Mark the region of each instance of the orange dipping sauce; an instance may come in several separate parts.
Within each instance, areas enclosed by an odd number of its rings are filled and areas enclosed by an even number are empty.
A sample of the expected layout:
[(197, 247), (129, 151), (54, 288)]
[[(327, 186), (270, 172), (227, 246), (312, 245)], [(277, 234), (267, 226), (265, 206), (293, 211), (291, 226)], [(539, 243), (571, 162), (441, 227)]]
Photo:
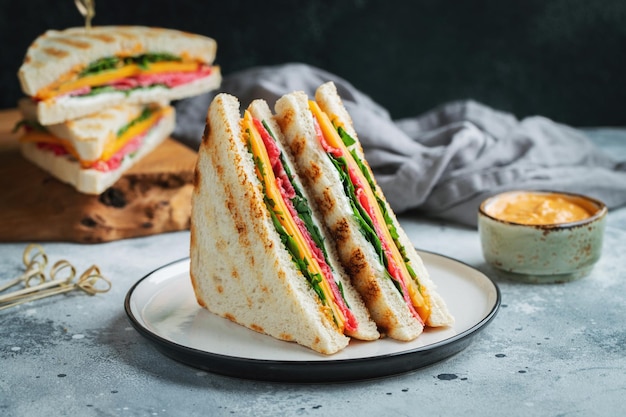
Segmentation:
[(590, 207), (586, 207), (585, 200), (563, 194), (522, 192), (505, 194), (495, 200), (484, 209), (487, 214), (498, 219), (519, 224), (536, 225), (543, 225), (575, 222), (591, 217), (595, 211)]

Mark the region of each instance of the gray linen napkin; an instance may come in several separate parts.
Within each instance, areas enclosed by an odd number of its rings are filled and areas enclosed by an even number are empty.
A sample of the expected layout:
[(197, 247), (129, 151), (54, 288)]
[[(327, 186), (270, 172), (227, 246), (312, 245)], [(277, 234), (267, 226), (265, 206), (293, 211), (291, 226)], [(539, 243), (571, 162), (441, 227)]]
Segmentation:
[[(272, 108), (278, 97), (295, 90), (302, 90), (312, 97), (316, 88), (325, 81), (333, 81), (352, 118), (369, 163), (388, 201), (397, 213), (415, 209), (421, 213), (471, 226), (476, 226), (477, 209), (481, 201), (496, 193), (512, 189), (549, 190), (581, 193), (600, 199), (611, 208), (626, 204), (626, 161), (616, 161), (596, 147), (583, 132), (539, 116), (518, 120), (513, 115), (498, 111), (471, 100), (451, 102), (418, 117), (392, 121), (387, 111), (345, 80), (318, 68), (296, 63), (272, 67), (256, 67), (225, 77), (219, 91), (237, 95), (244, 109), (253, 99), (264, 98)], [(177, 126), (173, 136), (194, 149), (198, 147), (204, 128), (207, 107), (216, 93), (212, 93), (177, 102)]]

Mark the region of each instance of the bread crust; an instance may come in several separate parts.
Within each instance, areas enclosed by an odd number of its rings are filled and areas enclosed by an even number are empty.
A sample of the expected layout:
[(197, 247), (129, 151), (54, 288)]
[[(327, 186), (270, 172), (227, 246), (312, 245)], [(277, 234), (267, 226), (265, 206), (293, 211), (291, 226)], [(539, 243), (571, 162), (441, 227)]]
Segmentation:
[(192, 202), (190, 253), (191, 262), (190, 266), (191, 280), (198, 303), (212, 312), (258, 332), (267, 334), (282, 340), (293, 341), (324, 354), (332, 354), (347, 346), (350, 339), (341, 333), (325, 314), (320, 314), (322, 308), (313, 291), (293, 262), (272, 222), (264, 203), (261, 185), (256, 176), (254, 163), (248, 152), (242, 135), (238, 99), (227, 94), (218, 94), (209, 107), (205, 132), (199, 149)]
[(137, 55), (148, 52), (170, 53), (178, 56), (182, 55), (209, 64), (214, 62), (217, 46), (215, 40), (209, 37), (171, 29), (141, 26), (95, 26), (88, 30), (83, 27), (77, 27), (60, 30), (48, 30), (37, 38), (28, 48), (23, 63), (18, 71), (18, 76), (24, 94), (33, 96), (42, 88), (47, 86), (72, 70), (83, 68), (93, 61), (103, 57), (122, 55)]

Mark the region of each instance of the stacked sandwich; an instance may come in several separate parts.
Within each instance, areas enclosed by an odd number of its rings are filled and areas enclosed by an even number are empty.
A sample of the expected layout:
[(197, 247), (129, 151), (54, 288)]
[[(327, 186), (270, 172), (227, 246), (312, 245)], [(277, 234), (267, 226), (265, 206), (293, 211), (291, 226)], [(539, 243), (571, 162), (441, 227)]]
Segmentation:
[(70, 184), (82, 193), (99, 194), (114, 183), (132, 165), (168, 137), (175, 127), (175, 112), (169, 102), (217, 89), (221, 82), (220, 68), (213, 65), (217, 43), (211, 38), (169, 29), (134, 26), (103, 26), (89, 28), (72, 28), (60, 31), (49, 30), (38, 38), (30, 46), (18, 74), (23, 92), (28, 96), (19, 102), (25, 134), (20, 139), (22, 152), (25, 157), (60, 180)]
[(346, 348), (351, 338), (371, 341), (386, 336), (403, 341), (415, 340), (426, 327), (451, 326), (453, 319), (421, 259), (401, 227), (369, 168), (350, 118), (332, 82), (319, 87), (314, 101), (301, 92), (288, 93), (277, 101), (274, 115), (265, 101), (255, 100), (241, 117), (238, 99), (225, 93), (217, 95), (208, 109), (206, 130), (199, 150), (192, 206), (190, 257), (191, 280), (198, 303), (212, 312), (254, 330), (282, 340), (293, 341), (324, 354), (331, 354)]

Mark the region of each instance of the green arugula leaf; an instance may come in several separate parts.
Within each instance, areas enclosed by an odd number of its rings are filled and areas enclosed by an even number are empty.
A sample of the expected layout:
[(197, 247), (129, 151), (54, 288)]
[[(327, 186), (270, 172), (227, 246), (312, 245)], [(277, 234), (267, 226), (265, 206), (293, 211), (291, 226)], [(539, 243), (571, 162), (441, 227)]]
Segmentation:
[(43, 132), (48, 132), (48, 131), (45, 126), (41, 125), (39, 122), (32, 120), (23, 119), (23, 120), (18, 121), (15, 125), (12, 130), (12, 133), (17, 133), (20, 128), (24, 127), (29, 128), (36, 131)]
[[(262, 190), (264, 197), (264, 202), (267, 208), (274, 226), (280, 237), (282, 243), (290, 254), (293, 261), (298, 269), (303, 275), (311, 287), (318, 296), (324, 305), (328, 305), (328, 301), (325, 296), (320, 284), (323, 278), (318, 274), (312, 274), (308, 268), (308, 262), (301, 257), (301, 253), (294, 238), (289, 235), (280, 222), (278, 217), (279, 213), (275, 210), (276, 203), (272, 199), (268, 198), (264, 183), (262, 182)], [(247, 146), (248, 150), (253, 157), (254, 164), (264, 176), (264, 167), (260, 158), (254, 156), (252, 152), (250, 141), (248, 139)], [(336, 319), (333, 315), (333, 319), (336, 323)], [(249, 130), (247, 135), (250, 135)]]
[(178, 62), (182, 61), (182, 57), (167, 53), (148, 53), (135, 56), (127, 57), (116, 57), (114, 56), (101, 58), (91, 63), (78, 74), (79, 79), (80, 78), (87, 76), (95, 75), (102, 72), (117, 69), (127, 65), (135, 64), (146, 70), (151, 63), (167, 61), (174, 61)]
[(133, 126), (141, 122), (146, 120), (153, 114), (154, 110), (149, 107), (145, 107), (139, 116), (134, 119), (127, 124), (120, 128), (117, 132), (117, 137), (119, 138), (120, 137)]
[[(400, 283), (396, 282), (387, 270), (388, 264), (388, 260), (384, 252), (381, 241), (375, 231), (373, 221), (358, 202), (353, 184), (349, 176), (347, 162), (344, 157), (338, 158), (328, 154), (329, 158), (333, 163), (338, 171), (347, 196), (348, 196), (353, 211), (353, 215), (360, 227), (361, 232), (373, 247), (378, 255), (380, 262), (385, 268), (385, 274), (394, 284), (400, 293), (403, 294)], [(417, 283), (419, 288), (419, 283), (406, 255), (406, 250), (399, 240), (399, 235), (395, 226), (387, 210), (385, 203), (374, 193), (377, 199), (377, 203), (381, 209), (385, 222), (394, 242), (402, 256), (410, 276)], [(351, 153), (357, 165), (365, 177), (370, 187), (375, 190), (375, 184), (368, 170), (354, 150)], [(355, 143), (354, 139), (349, 136), (340, 126), (338, 130), (343, 141), (346, 145)]]
[(344, 127), (338, 126), (340, 127), (336, 127), (340, 137), (345, 145), (346, 147), (350, 147), (352, 145), (356, 143), (356, 140), (349, 135), (343, 128)]

